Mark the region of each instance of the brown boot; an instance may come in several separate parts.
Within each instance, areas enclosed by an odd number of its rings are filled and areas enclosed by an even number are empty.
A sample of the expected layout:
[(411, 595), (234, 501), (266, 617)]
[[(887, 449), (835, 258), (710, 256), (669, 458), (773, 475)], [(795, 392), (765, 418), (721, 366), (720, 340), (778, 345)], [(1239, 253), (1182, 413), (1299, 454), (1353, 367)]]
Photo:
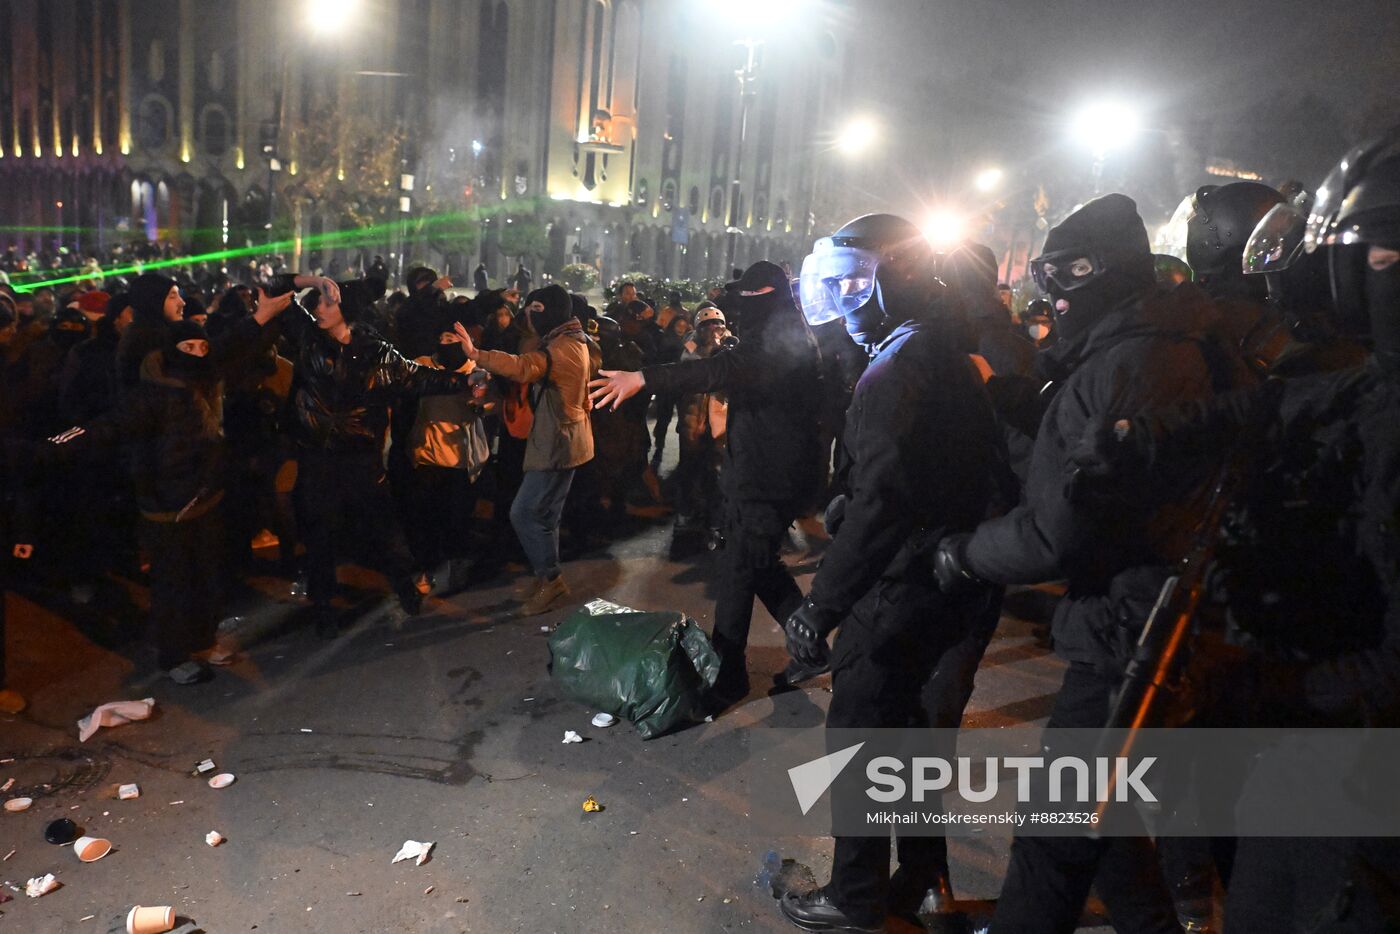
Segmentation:
[(518, 617), (527, 617), (539, 615), (547, 612), (568, 598), (571, 592), (561, 575), (550, 581), (542, 582), (539, 588), (522, 606), (518, 612)]

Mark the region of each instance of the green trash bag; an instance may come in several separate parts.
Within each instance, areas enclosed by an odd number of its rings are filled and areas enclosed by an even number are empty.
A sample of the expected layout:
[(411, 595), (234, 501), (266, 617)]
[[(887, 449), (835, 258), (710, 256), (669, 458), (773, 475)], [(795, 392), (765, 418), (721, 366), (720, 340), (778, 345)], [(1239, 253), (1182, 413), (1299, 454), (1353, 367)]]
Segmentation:
[(701, 696), (715, 684), (720, 661), (703, 629), (680, 612), (640, 612), (597, 599), (563, 620), (549, 639), (551, 675), (566, 695), (594, 710), (604, 711), (632, 722), (643, 739), (651, 739), (703, 717)]

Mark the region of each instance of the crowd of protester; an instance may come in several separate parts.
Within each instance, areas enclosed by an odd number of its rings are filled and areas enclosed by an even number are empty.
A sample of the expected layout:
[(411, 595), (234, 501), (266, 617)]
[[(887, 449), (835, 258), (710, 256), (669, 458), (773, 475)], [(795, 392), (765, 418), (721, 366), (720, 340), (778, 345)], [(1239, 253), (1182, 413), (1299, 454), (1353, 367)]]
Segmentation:
[[(592, 411), (586, 384), (601, 369), (624, 370), (710, 357), (736, 342), (723, 311), (709, 299), (688, 307), (678, 293), (646, 297), (630, 281), (617, 284), (603, 313), (556, 284), (521, 293), (529, 270), (517, 269), (509, 286), (466, 293), (426, 266), (407, 270), (403, 289), (390, 291), (379, 274), (351, 278), (280, 273), (280, 258), (268, 257), (236, 272), (175, 265), (125, 275), (90, 274), (56, 285), (0, 285), (0, 438), (5, 446), (4, 522), (7, 542), (16, 542), (7, 584), (87, 608), (110, 579), (150, 581), (149, 633), (159, 668), (182, 684), (203, 681), (231, 652), (216, 645), (216, 623), (237, 609), (254, 575), (279, 577), (309, 602), (316, 632), (333, 638), (348, 618), (336, 576), (337, 562), (354, 559), (382, 571), (403, 613), (417, 614), (429, 592), (454, 593), (523, 566), (533, 571), (520, 591), (522, 615), (542, 614), (568, 598), (559, 555), (581, 554), (628, 530), (637, 513), (675, 511), (676, 553), (705, 551), (722, 543), (720, 477), (727, 404), (723, 392), (667, 394), (633, 400), (617, 411)], [(43, 261), (9, 252), (4, 266), (31, 270)], [(153, 244), (132, 258), (171, 259), (169, 249)], [(668, 447), (679, 456), (679, 468), (662, 477), (662, 457)]]
[[(470, 297), (430, 267), (411, 267), (393, 292), (379, 257), (352, 275), (283, 273), (274, 260), (249, 266), (246, 285), (225, 274), (76, 276), (62, 286), (0, 285), (0, 401), (7, 587), (44, 587), (84, 606), (110, 576), (150, 577), (149, 627), (158, 666), (179, 684), (199, 683), (231, 656), (216, 627), (251, 574), (279, 576), (307, 603), (318, 634), (335, 639), (347, 615), (336, 568), (347, 558), (380, 570), (402, 614), (418, 615), (427, 596), (476, 586), (515, 566), (521, 617), (567, 607), (566, 560), (625, 533), (644, 510), (674, 511), (673, 555), (722, 549), (713, 639), (721, 664), (707, 703), (718, 714), (751, 692), (746, 651), (755, 599), (784, 625), (791, 661), (777, 679), (792, 685), (831, 670), (830, 727), (958, 727), (1008, 586), (1063, 583), (1050, 632), (1066, 669), (1049, 725), (1101, 729), (1135, 664), (1142, 630), (1206, 519), (1209, 494), (1242, 456), (1255, 462), (1222, 524), (1221, 584), (1201, 618), (1241, 628), (1244, 662), (1225, 697), (1199, 701), (1211, 724), (1390, 726), (1400, 705), (1396, 594), (1397, 462), (1395, 390), (1400, 364), (1400, 129), (1345, 158), (1311, 204), (1246, 181), (1190, 195), (1186, 262), (1153, 255), (1136, 202), (1117, 192), (1088, 201), (1053, 226), (1029, 270), (1044, 298), (1014, 312), (992, 250), (972, 241), (938, 253), (906, 218), (867, 214), (817, 242), (800, 272), (760, 260), (694, 305), (619, 282), (602, 311), (519, 265), (506, 288), (493, 289), (479, 266)], [(1228, 885), (1238, 930), (1296, 930), (1347, 885), (1352, 930), (1373, 930), (1400, 873), (1395, 842), (1241, 840), (1226, 860), (1195, 841), (1017, 835), (993, 931), (1072, 930), (1094, 880), (1120, 931), (1207, 930), (1215, 885)], [(783, 899), (783, 915), (804, 930), (881, 931), (885, 917), (951, 898), (947, 847), (940, 838), (900, 839), (894, 875), (888, 839), (837, 837), (831, 884)], [(806, 595), (780, 555), (794, 525), (821, 514), (830, 545)], [(5, 691), (0, 709), (20, 710), (24, 698)], [(678, 466), (660, 477), (672, 444)]]

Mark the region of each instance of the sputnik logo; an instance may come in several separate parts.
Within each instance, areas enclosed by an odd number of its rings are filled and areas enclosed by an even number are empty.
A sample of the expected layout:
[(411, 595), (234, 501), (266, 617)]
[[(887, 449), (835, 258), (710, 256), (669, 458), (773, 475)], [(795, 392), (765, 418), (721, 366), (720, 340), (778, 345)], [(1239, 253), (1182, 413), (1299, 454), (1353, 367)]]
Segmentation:
[(788, 769), (789, 778), (803, 815), (807, 814), (817, 801), (855, 757), (866, 743), (862, 742)]

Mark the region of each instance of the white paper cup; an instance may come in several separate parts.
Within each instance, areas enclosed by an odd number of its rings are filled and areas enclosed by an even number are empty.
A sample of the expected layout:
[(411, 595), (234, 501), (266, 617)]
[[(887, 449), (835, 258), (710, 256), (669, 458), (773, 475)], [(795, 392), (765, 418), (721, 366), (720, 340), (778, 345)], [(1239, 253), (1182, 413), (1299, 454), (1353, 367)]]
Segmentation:
[(109, 840), (90, 836), (83, 836), (74, 842), (73, 847), (74, 852), (80, 860), (86, 863), (94, 862), (102, 858), (111, 851), (112, 845)]
[(175, 927), (175, 913), (173, 907), (168, 906), (154, 907), (135, 906), (129, 913), (126, 928), (127, 934), (164, 934)]

